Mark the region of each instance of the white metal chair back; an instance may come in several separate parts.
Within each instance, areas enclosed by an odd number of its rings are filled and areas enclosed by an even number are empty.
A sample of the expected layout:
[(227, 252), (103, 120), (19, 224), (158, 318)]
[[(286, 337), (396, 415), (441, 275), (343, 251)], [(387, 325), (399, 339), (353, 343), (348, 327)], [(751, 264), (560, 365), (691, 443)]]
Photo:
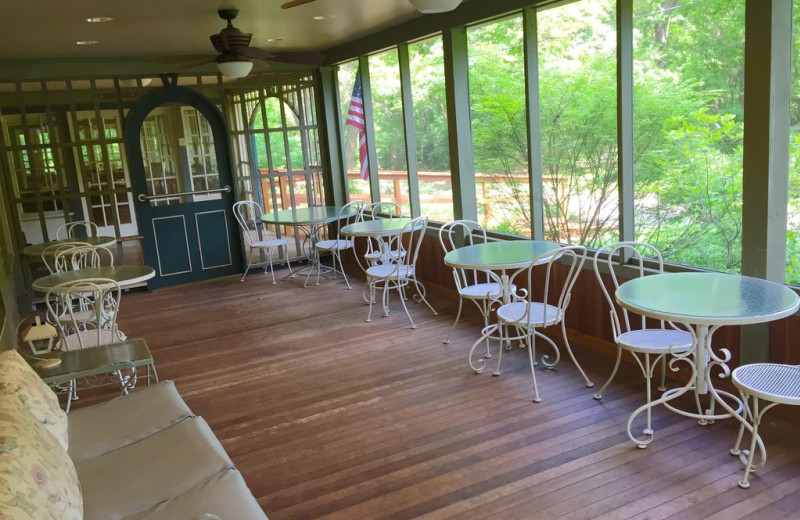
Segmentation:
[(405, 266), (406, 270), (406, 275), (414, 275), (420, 248), (428, 225), (428, 216), (421, 216), (413, 219), (405, 225), (397, 239), (398, 242), (397, 247), (406, 253), (399, 257), (396, 263), (399, 266)]
[[(659, 251), (652, 245), (640, 242), (626, 241), (607, 245), (599, 249), (595, 254), (593, 261), (593, 267), (595, 274), (605, 298), (610, 306), (610, 315), (613, 333), (615, 338), (626, 332), (636, 329), (646, 329), (646, 320), (644, 316), (631, 313), (627, 310), (616, 305), (612, 293), (607, 288), (601, 275), (604, 267), (606, 268), (613, 285), (613, 293), (619, 288), (620, 284), (617, 268), (623, 265), (638, 277), (644, 276), (647, 270), (659, 273), (663, 272), (663, 259)], [(660, 321), (660, 328), (664, 328), (664, 322)]]
[(264, 213), (262, 207), (257, 203), (253, 201), (239, 201), (233, 204), (233, 212), (245, 238), (248, 246), (252, 247), (258, 242), (271, 238), (269, 231), (266, 226), (262, 226), (263, 230), (263, 235), (259, 235), (258, 227)]
[(84, 230), (86, 237), (96, 237), (99, 233), (99, 229), (97, 225), (90, 221), (74, 221), (72, 222), (66, 223), (57, 228), (56, 235), (56, 239), (60, 240), (65, 239), (82, 238), (79, 234), (80, 230)]
[(46, 304), (49, 321), (59, 329), (60, 345), (62, 349), (72, 341), (74, 348), (82, 348), (108, 343), (109, 336), (114, 341), (119, 341), (119, 331), (117, 325), (117, 319), (121, 298), (121, 289), (118, 283), (112, 279), (94, 278), (62, 283), (52, 288), (46, 295)]
[(81, 269), (101, 267), (102, 266), (113, 266), (114, 260), (112, 252), (108, 249), (103, 247), (96, 247), (88, 245), (76, 245), (78, 246), (60, 249), (55, 253), (54, 262), (57, 272), (72, 271)]
[[(570, 302), (572, 290), (584, 263), (586, 258), (586, 247), (578, 245), (564, 246), (556, 250), (547, 262), (541, 306), (533, 306), (538, 303), (534, 295), (534, 278), (533, 274), (534, 268), (539, 262), (533, 260), (527, 270), (527, 300), (524, 314), (520, 317), (529, 316), (531, 322), (548, 325), (562, 321)], [(567, 271), (564, 276), (554, 274), (553, 269), (556, 264)], [(549, 306), (557, 307), (558, 316), (548, 316)], [(531, 309), (537, 307), (541, 308), (542, 316), (536, 316)], [(550, 303), (554, 298), (556, 303)]]
[(77, 248), (92, 247), (88, 244), (83, 242), (75, 241), (77, 242), (63, 242), (46, 246), (42, 251), (41, 258), (42, 262), (51, 274), (67, 271), (74, 270), (67, 262), (68, 258), (65, 256), (67, 252)]
[[(444, 254), (458, 248), (487, 242), (486, 230), (477, 222), (469, 220), (457, 220), (442, 225), (439, 232), (439, 240)], [(456, 285), (459, 292), (467, 286), (482, 283), (488, 283), (492, 281), (489, 274), (483, 271), (454, 268), (453, 274)]]
[(376, 203), (363, 204), (362, 214), (363, 213), (362, 219), (367, 219), (374, 220), (378, 218), (398, 218), (403, 217), (402, 207), (398, 204), (393, 202), (376, 202)]
[(337, 230), (337, 241), (346, 240), (351, 239), (348, 237), (341, 237), (340, 230), (345, 226), (354, 223), (363, 221), (363, 211), (364, 205), (362, 201), (353, 201), (342, 206), (339, 212), (339, 220)]

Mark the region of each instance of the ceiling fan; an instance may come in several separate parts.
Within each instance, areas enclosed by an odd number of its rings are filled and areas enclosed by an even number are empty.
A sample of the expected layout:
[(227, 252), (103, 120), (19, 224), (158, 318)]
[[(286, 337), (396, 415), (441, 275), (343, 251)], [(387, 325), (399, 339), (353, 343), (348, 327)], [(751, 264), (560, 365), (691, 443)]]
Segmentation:
[(273, 53), (250, 45), (253, 34), (245, 33), (233, 26), (233, 21), (239, 13), (238, 9), (218, 9), (218, 16), (227, 22), (227, 26), (218, 33), (210, 36), (210, 40), (218, 55), (214, 57), (200, 57), (196, 60), (181, 64), (183, 68), (188, 68), (202, 64), (215, 62), (219, 71), (226, 77), (235, 78), (241, 78), (246, 76), (253, 70), (258, 71), (265, 70), (268, 66), (268, 62), (278, 62), (313, 66), (320, 65), (324, 60), (325, 56), (321, 53), (311, 52), (287, 52)]
[[(426, 14), (440, 13), (450, 11), (458, 7), (462, 0), (409, 0), (412, 5), (419, 11)], [(288, 9), (310, 3), (317, 0), (292, 0), (281, 5), (281, 9)]]

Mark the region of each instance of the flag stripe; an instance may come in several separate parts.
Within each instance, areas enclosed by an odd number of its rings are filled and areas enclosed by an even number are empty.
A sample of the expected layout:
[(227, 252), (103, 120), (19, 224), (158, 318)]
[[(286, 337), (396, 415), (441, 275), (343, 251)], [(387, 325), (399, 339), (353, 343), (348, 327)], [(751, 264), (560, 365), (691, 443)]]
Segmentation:
[(367, 147), (363, 106), (363, 102), (361, 78), (359, 69), (356, 74), (356, 78), (346, 120), (346, 126), (351, 126), (359, 130), (359, 157), (361, 168), (361, 177), (364, 181), (369, 179), (369, 169), (367, 153)]

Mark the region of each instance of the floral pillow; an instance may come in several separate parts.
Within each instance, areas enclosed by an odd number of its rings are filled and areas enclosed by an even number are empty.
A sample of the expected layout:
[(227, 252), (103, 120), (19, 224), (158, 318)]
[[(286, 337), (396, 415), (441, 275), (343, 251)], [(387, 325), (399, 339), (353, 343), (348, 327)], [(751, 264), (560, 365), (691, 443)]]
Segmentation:
[(48, 430), (28, 412), (20, 401), (6, 393), (0, 393), (0, 517), (4, 520), (79, 520), (83, 518), (83, 506), (80, 485), (75, 468), (66, 451)]
[(0, 353), (0, 393), (11, 396), (23, 404), (37, 421), (41, 422), (61, 444), (65, 450), (68, 449), (68, 432), (67, 415), (60, 407), (57, 396), (42, 380), (24, 359), (15, 350), (8, 350)]

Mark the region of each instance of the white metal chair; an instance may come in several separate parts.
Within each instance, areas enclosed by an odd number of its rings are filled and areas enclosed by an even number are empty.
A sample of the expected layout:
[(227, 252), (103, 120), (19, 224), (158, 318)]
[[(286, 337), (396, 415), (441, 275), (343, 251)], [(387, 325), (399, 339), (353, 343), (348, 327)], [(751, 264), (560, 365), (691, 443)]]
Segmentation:
[(112, 279), (96, 278), (62, 283), (52, 288), (47, 294), (45, 298), (49, 320), (59, 329), (59, 338), (56, 348), (60, 350), (74, 350), (123, 341), (127, 338), (117, 327), (117, 316), (120, 303), (121, 289), (118, 283)]
[[(263, 209), (258, 203), (251, 201), (238, 201), (233, 206), (234, 214), (241, 229), (249, 249), (247, 267), (240, 281), (243, 282), (251, 266), (253, 258), (253, 252), (257, 251), (261, 254), (266, 256), (264, 271), (266, 275), (268, 263), (272, 279), (272, 283), (276, 284), (274, 273), (272, 256), (274, 251), (278, 250), (282, 247), (286, 256), (286, 261), (290, 271), (292, 273), (288, 250), (288, 240), (280, 238), (274, 238), (261, 220)], [(258, 231), (261, 225), (261, 232)]]
[[(425, 288), (416, 278), (416, 264), (421, 244), (427, 228), (428, 217), (417, 217), (404, 226), (400, 234), (388, 242), (387, 247), (397, 250), (401, 248), (405, 253), (395, 261), (370, 266), (366, 271), (367, 281), (369, 288), (369, 313), (366, 321), (370, 323), (372, 309), (375, 298), (375, 293), (379, 284), (383, 287), (382, 303), (384, 311), (384, 316), (388, 316), (388, 299), (390, 290), (394, 288), (398, 291), (402, 305), (411, 323), (412, 330), (417, 327), (410, 315), (406, 303), (406, 287), (413, 283), (417, 293), (414, 300), (424, 302), (434, 315), (439, 315), (425, 297)], [(397, 248), (393, 248), (393, 242), (397, 242)]]
[[(766, 463), (766, 451), (758, 434), (760, 423), (767, 411), (778, 404), (800, 405), (800, 366), (768, 363), (756, 363), (735, 368), (732, 374), (732, 381), (738, 390), (744, 404), (743, 419), (751, 421), (752, 429), (749, 450), (740, 451), (740, 447), (746, 425), (743, 421), (739, 430), (735, 446), (730, 453), (740, 457), (745, 466), (742, 477), (738, 484), (742, 488), (748, 488), (750, 474)], [(758, 465), (753, 464), (757, 443), (761, 452), (761, 459)], [(761, 401), (768, 401), (767, 405), (762, 407)]]
[(50, 274), (72, 270), (71, 266), (64, 263), (68, 260), (67, 252), (73, 249), (81, 247), (92, 247), (87, 243), (81, 242), (76, 240), (75, 242), (66, 242), (51, 244), (43, 248), (41, 255), (41, 260)]
[[(665, 380), (666, 357), (672, 353), (684, 353), (693, 346), (693, 336), (689, 332), (678, 329), (660, 320), (658, 328), (648, 328), (645, 317), (635, 315), (622, 308), (620, 313), (612, 295), (620, 285), (618, 272), (623, 265), (627, 269), (626, 278), (644, 276), (647, 269), (655, 273), (663, 273), (663, 260), (659, 251), (650, 244), (629, 241), (611, 244), (599, 249), (593, 258), (593, 268), (602, 291), (609, 305), (612, 331), (617, 348), (617, 354), (614, 367), (608, 379), (594, 395), (594, 399), (601, 400), (604, 392), (615, 376), (619, 367), (623, 350), (630, 352), (640, 368), (646, 380), (646, 403), (650, 403), (652, 399), (651, 380), (657, 365), (661, 363), (661, 378), (659, 391), (666, 391)], [(647, 408), (646, 436), (652, 434), (651, 409)], [(613, 290), (609, 291), (602, 276), (605, 271), (612, 282)]]
[[(362, 220), (374, 220), (380, 218), (403, 218), (402, 208), (399, 204), (392, 202), (378, 202), (364, 205), (362, 209)], [(387, 258), (393, 261), (404, 253), (402, 249), (392, 250), (385, 255), (383, 249), (387, 245), (379, 238), (370, 238), (367, 242), (367, 252), (363, 255), (368, 267), (374, 265), (383, 259)], [(403, 244), (398, 244), (399, 248)]]
[(92, 222), (87, 220), (85, 221), (74, 221), (63, 224), (56, 230), (56, 239), (60, 240), (65, 239), (82, 238), (77, 232), (82, 229), (85, 231), (85, 236), (90, 237), (98, 236), (99, 232), (98, 226)]
[[(55, 349), (60, 350), (74, 350), (97, 347), (125, 341), (128, 337), (117, 328), (117, 318), (121, 297), (121, 289), (118, 283), (111, 279), (95, 278), (61, 283), (48, 292), (45, 299), (48, 321), (55, 324), (59, 333), (59, 337)], [(125, 377), (121, 372), (117, 372), (123, 392), (134, 386), (136, 376), (135, 372)], [(78, 399), (76, 380), (69, 382), (66, 411), (69, 412), (72, 401)]]
[[(533, 402), (541, 402), (534, 367), (536, 363), (535, 339), (539, 337), (551, 345), (554, 350), (554, 359), (552, 363), (548, 355), (541, 356), (542, 364), (549, 369), (554, 368), (560, 360), (560, 351), (555, 342), (538, 330), (544, 328), (560, 324), (563, 338), (567, 352), (583, 378), (587, 387), (593, 386), (572, 352), (566, 333), (565, 324), (565, 314), (570, 302), (572, 290), (585, 260), (586, 248), (582, 246), (564, 246), (555, 251), (546, 266), (543, 294), (541, 301), (535, 300), (533, 295), (534, 267), (541, 263), (534, 259), (527, 268), (527, 297), (500, 306), (497, 310), (497, 314), (500, 345), (497, 368), (494, 374), (499, 375), (504, 342), (514, 340), (525, 340), (528, 352), (533, 384)], [(476, 343), (476, 345), (495, 331), (489, 328)], [(567, 271), (564, 275), (552, 273), (556, 265)], [(516, 335), (507, 334), (512, 329), (516, 331)]]
[[(340, 209), (338, 225), (335, 239), (328, 239), (317, 242), (316, 249), (323, 252), (331, 252), (333, 260), (333, 272), (335, 277), (337, 260), (348, 289), (352, 289), (347, 278), (341, 256), (341, 251), (353, 250), (354, 246), (354, 239), (341, 236), (340, 232), (341, 228), (351, 223), (361, 221), (362, 217), (363, 202), (359, 201), (354, 201), (345, 205)], [(318, 266), (317, 273), (317, 286), (319, 283), (319, 279), (321, 266)]]
[[(461, 314), (464, 300), (470, 301), (476, 305), (484, 320), (484, 328), (489, 326), (488, 319), (490, 314), (489, 301), (498, 298), (501, 292), (500, 284), (492, 279), (489, 273), (473, 270), (453, 268), (453, 276), (459, 296), (459, 304), (456, 318), (443, 343), (448, 344), (450, 340), (450, 336), (458, 324)], [(444, 224), (439, 230), (439, 240), (445, 255), (458, 247), (463, 247), (487, 241), (486, 231), (479, 223), (469, 220), (457, 220)], [(488, 337), (486, 338), (487, 357), (491, 357)]]
[(54, 264), (58, 272), (70, 271), (88, 268), (94, 268), (102, 266), (113, 266), (114, 262), (113, 253), (107, 248), (81, 244), (77, 244), (71, 247), (60, 248), (55, 252), (54, 259)]

